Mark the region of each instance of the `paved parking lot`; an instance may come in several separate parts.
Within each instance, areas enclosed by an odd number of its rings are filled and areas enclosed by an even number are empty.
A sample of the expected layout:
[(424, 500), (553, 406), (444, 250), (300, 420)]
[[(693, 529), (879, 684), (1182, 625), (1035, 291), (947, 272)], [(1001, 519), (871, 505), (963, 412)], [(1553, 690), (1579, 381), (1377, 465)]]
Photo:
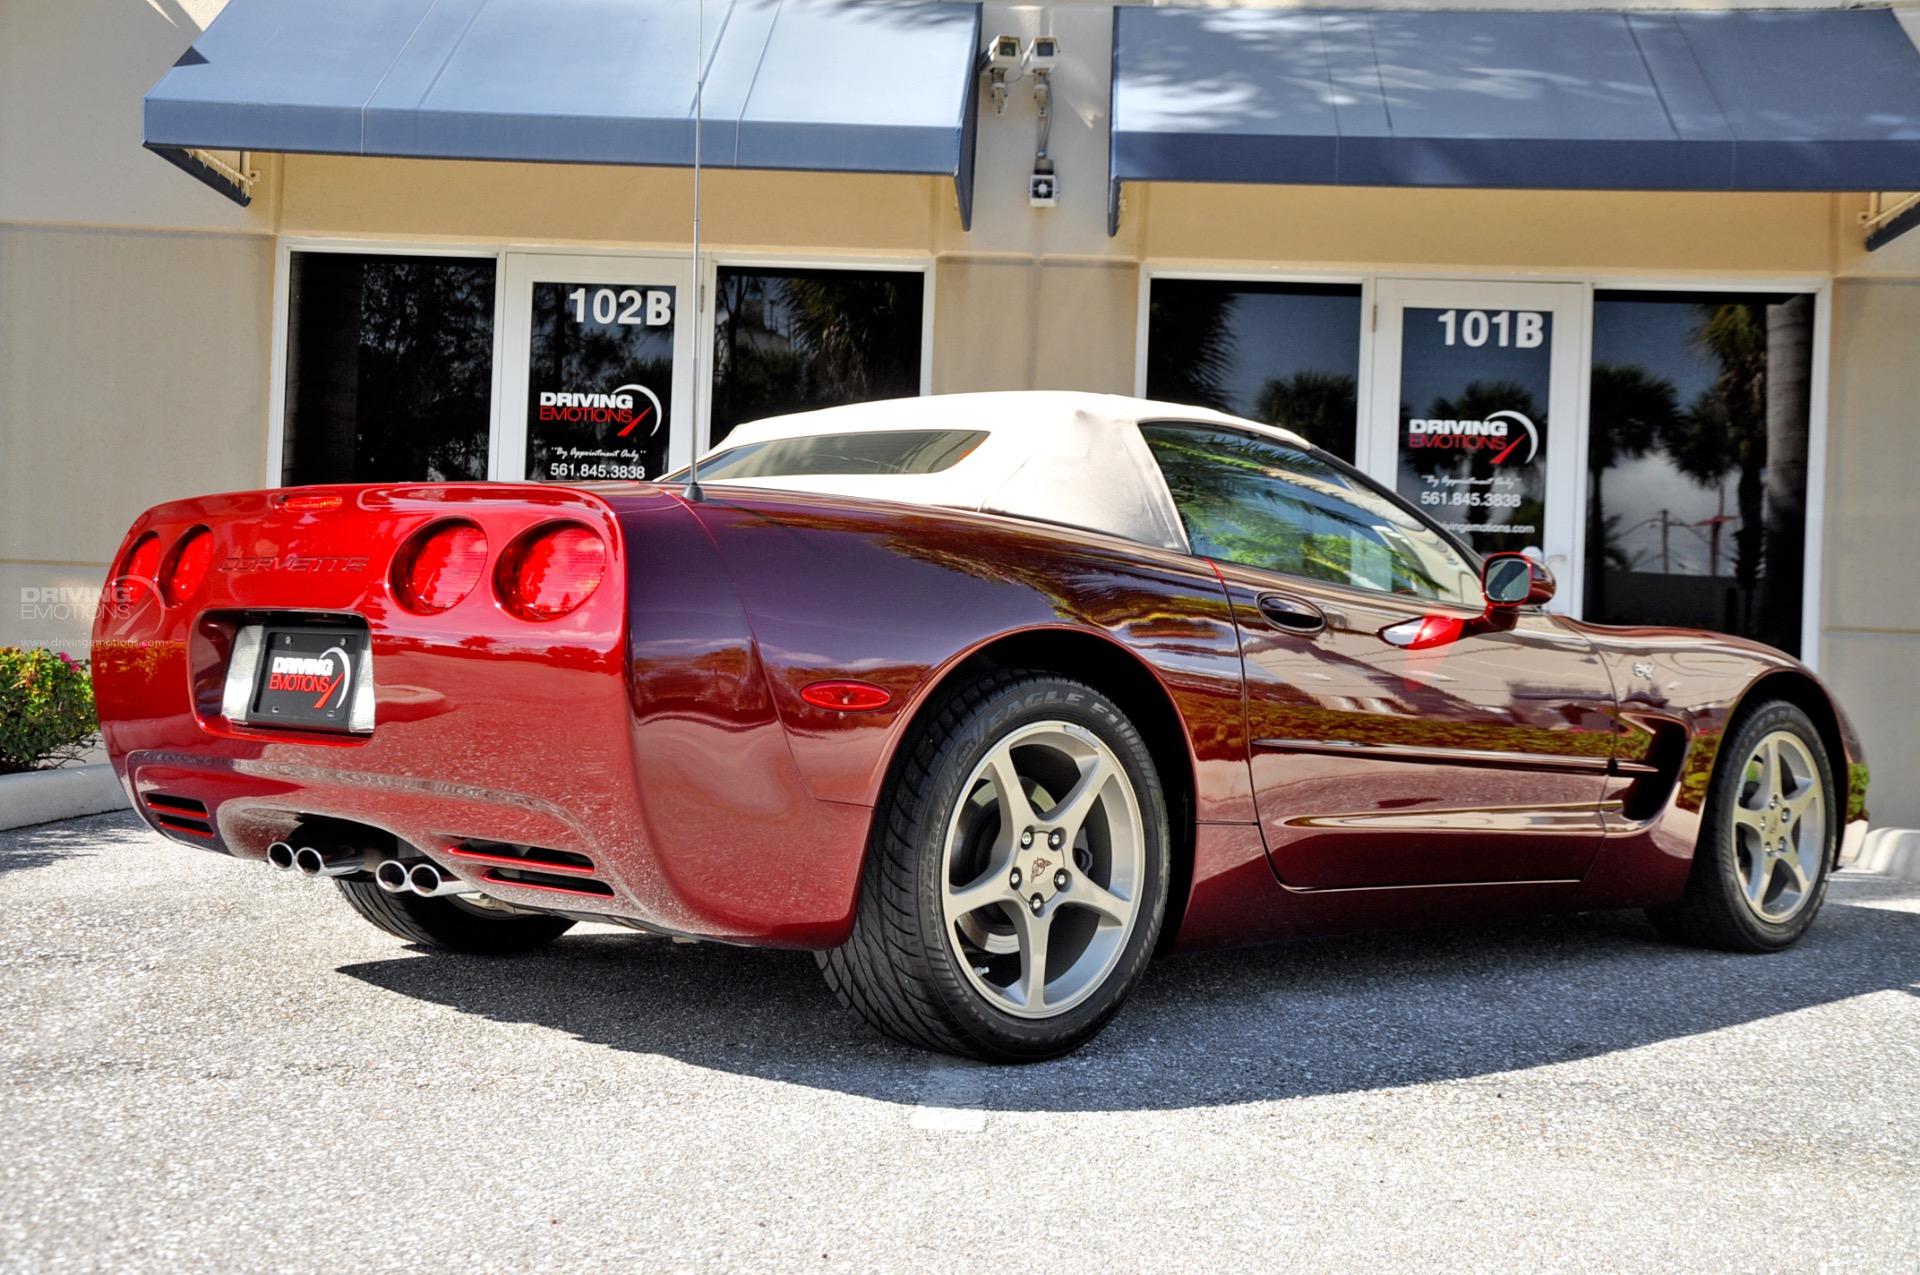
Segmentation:
[(578, 929), (543, 955), (500, 961), (420, 955), (355, 919), (330, 888), (169, 845), (123, 814), (0, 835), (0, 1268), (38, 1271), (119, 1269), (538, 1270), (580, 1266), (805, 1269), (1407, 1269), (1910, 1270), (1920, 1251), (1920, 888), (1867, 877), (1840, 881), (1810, 941), (1783, 957), (1743, 958), (1671, 949), (1631, 914), (1458, 927), (1181, 958), (1161, 964), (1108, 1034), (1074, 1059), (1011, 1071), (956, 1065), (885, 1044), (839, 1013), (806, 955), (675, 944), (612, 929)]

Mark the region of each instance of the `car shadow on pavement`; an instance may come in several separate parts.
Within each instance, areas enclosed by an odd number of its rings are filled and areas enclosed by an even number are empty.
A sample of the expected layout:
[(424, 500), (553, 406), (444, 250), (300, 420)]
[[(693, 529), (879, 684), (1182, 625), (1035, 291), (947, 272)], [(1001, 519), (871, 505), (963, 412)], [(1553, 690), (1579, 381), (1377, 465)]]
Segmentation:
[[(1886, 989), (1914, 993), (1920, 981), (1920, 915), (1873, 904), (1912, 899), (1915, 887), (1842, 880), (1807, 939), (1788, 952), (1758, 958), (1680, 948), (1661, 942), (1638, 913), (1591, 914), (1363, 935), (1175, 957), (1159, 962), (1109, 1029), (1076, 1055), (1041, 1065), (1005, 1108), (1063, 1110), (1108, 1111), (1200, 1106), (1394, 1087), (1530, 1068), (1690, 1036)], [(593, 1045), (671, 1057), (694, 1065), (898, 1102), (917, 1102), (928, 1087), (930, 1055), (886, 1043), (838, 1007), (806, 954), (683, 944), (645, 936), (594, 932), (567, 936), (542, 953), (507, 960), (419, 954), (343, 967), (341, 972), (388, 991), (502, 1022), (545, 1026)], [(980, 1084), (976, 1106), (999, 1110), (992, 1085)]]

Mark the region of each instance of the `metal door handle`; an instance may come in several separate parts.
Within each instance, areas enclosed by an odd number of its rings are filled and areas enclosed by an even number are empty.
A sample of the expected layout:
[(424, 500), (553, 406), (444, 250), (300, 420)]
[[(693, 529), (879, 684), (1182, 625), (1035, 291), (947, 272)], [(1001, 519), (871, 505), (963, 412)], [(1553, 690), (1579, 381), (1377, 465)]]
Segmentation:
[(1259, 595), (1257, 604), (1263, 616), (1277, 626), (1302, 635), (1318, 633), (1326, 628), (1327, 620), (1321, 609), (1307, 601), (1279, 594), (1268, 593)]

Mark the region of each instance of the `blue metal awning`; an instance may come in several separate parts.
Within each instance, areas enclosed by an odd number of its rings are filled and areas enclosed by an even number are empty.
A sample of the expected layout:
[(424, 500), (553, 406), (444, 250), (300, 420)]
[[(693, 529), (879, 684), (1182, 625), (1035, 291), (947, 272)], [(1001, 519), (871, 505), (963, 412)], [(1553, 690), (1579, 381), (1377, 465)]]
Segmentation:
[(694, 86), (704, 59), (701, 162), (716, 167), (948, 175), (957, 182), (963, 223), (970, 221), (980, 7), (937, 0), (707, 0), (704, 47), (696, 60), (698, 9), (686, 0), (232, 0), (144, 100), (144, 142), (179, 162), (186, 150), (241, 150), (456, 159), (682, 166), (692, 163)]
[(1887, 10), (1614, 12), (1180, 9), (1123, 7), (1115, 10), (1110, 230), (1117, 229), (1121, 183), (1141, 180), (1341, 185), (1664, 190), (1920, 190), (1920, 51)]

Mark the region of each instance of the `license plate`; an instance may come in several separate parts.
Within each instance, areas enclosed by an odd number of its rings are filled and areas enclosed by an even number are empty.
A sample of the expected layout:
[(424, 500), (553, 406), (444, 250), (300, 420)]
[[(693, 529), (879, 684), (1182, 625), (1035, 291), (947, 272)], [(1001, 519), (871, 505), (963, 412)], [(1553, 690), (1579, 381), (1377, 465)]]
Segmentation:
[(371, 675), (366, 632), (354, 629), (309, 627), (278, 629), (269, 626), (265, 631), (253, 697), (248, 712), (248, 722), (312, 729), (346, 731), (351, 729), (351, 715), (358, 681)]

